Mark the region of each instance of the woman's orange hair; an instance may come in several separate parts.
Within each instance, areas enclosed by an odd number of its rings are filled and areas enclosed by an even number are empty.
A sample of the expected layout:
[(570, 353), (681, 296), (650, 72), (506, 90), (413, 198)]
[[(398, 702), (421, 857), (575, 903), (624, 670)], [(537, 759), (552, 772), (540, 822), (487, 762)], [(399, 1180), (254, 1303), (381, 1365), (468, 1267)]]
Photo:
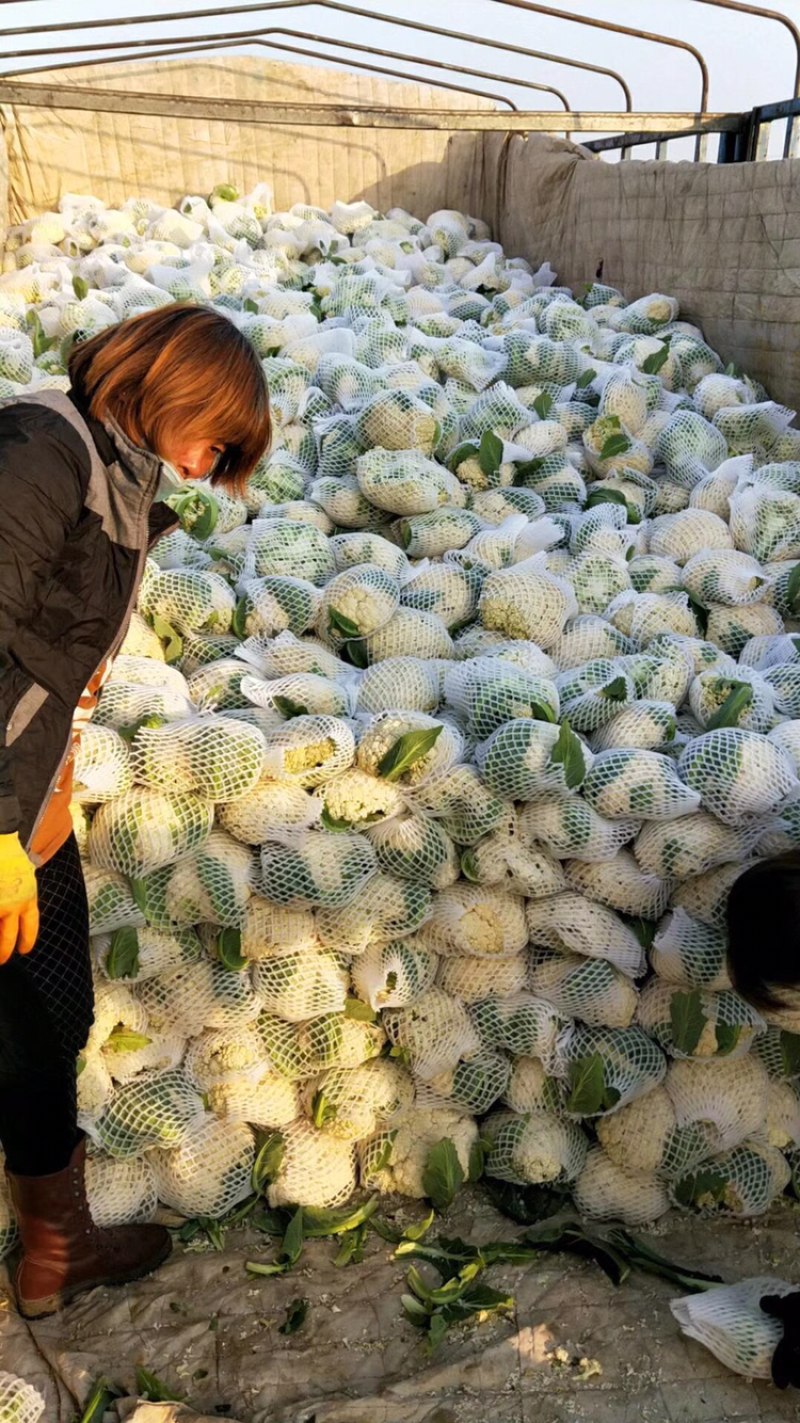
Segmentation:
[(214, 483), (241, 486), (270, 444), (271, 428), (268, 389), (259, 359), (249, 340), (227, 316), (206, 307), (176, 303), (128, 319), (73, 347), (68, 358), (68, 372), (73, 389), (95, 420), (111, 414), (131, 441), (158, 454), (167, 438), (182, 434), (225, 446), (212, 477)]

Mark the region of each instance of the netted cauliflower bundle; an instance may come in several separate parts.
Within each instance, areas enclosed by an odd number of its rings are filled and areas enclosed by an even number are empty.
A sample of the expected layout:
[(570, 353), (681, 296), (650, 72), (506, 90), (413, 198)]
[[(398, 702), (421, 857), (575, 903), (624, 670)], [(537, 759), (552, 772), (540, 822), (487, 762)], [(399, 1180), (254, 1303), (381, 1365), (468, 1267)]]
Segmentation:
[(629, 1171), (619, 1165), (600, 1147), (594, 1147), (588, 1153), (585, 1166), (573, 1185), (572, 1194), (575, 1205), (582, 1215), (599, 1220), (621, 1220), (625, 1225), (638, 1226), (649, 1224), (658, 1219), (669, 1209), (670, 1201), (665, 1184), (652, 1172)]
[(482, 1131), (490, 1143), (485, 1168), (487, 1175), (519, 1185), (551, 1183), (557, 1185), (567, 1185), (580, 1175), (585, 1162), (588, 1145), (587, 1138), (576, 1124), (543, 1111), (536, 1111), (520, 1115), (514, 1112), (500, 1111), (489, 1117), (482, 1125)]
[(432, 1105), (426, 1108), (417, 1108), (402, 1118), (396, 1129), (360, 1143), (358, 1149), (361, 1184), (368, 1189), (376, 1189), (383, 1194), (397, 1193), (419, 1199), (428, 1195), (425, 1179), (430, 1151), (444, 1141), (450, 1141), (455, 1152), (465, 1179), (477, 1172), (479, 1129), (473, 1118), (449, 1106)]

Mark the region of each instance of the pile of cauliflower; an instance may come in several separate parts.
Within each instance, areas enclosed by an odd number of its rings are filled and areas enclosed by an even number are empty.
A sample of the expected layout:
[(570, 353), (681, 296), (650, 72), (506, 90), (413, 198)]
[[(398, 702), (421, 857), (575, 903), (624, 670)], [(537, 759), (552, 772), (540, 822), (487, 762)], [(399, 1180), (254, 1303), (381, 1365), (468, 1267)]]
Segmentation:
[[(65, 388), (69, 346), (135, 313), (184, 299), (223, 311), (253, 341), (271, 391), (275, 441), (239, 495), (194, 485), (176, 500), (182, 528), (154, 547), (126, 639), (76, 757), (74, 820), (88, 883), (97, 1001), (95, 1025), (77, 1066), (81, 1124), (89, 1135), (91, 1207), (101, 1224), (151, 1219), (159, 1202), (186, 1216), (220, 1216), (248, 1196), (257, 1148), (271, 1135), (270, 1204), (335, 1207), (359, 1188), (423, 1197), (430, 1149), (450, 1139), (464, 1176), (563, 1188), (587, 1216), (644, 1224), (670, 1207), (754, 1217), (785, 1188), (800, 1140), (800, 1015), (766, 1021), (735, 993), (726, 974), (725, 903), (730, 885), (753, 858), (800, 846), (800, 432), (757, 384), (723, 363), (668, 295), (633, 301), (595, 281), (576, 295), (521, 259), (507, 259), (483, 222), (456, 212), (380, 214), (363, 202), (274, 213), (264, 187), (243, 198), (227, 187), (166, 210), (138, 197), (115, 209), (76, 194), (8, 235), (13, 268), (0, 277), (0, 397)], [(0, 1198), (0, 1248), (14, 1238), (9, 1205)]]

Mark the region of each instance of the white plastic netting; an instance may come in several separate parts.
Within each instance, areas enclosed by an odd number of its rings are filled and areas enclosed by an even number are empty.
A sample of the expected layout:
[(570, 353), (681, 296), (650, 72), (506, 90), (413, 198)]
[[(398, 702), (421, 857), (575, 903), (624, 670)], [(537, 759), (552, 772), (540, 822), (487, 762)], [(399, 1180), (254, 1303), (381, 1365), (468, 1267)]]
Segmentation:
[[(93, 721), (75, 749), (73, 818), (85, 867), (97, 988), (96, 1021), (78, 1067), (80, 1116), (93, 1141), (91, 1195), (102, 1222), (150, 1219), (155, 1200), (187, 1215), (217, 1216), (250, 1194), (255, 1128), (280, 1135), (283, 1157), (268, 1189), (272, 1205), (338, 1206), (361, 1184), (422, 1197), (428, 1151), (450, 1137), (467, 1176), (481, 1135), (493, 1136), (489, 1170), (507, 1180), (564, 1187), (588, 1216), (639, 1225), (661, 1216), (671, 1198), (691, 1209), (757, 1214), (775, 1197), (800, 1134), (793, 1022), (767, 1027), (730, 988), (725, 910), (730, 887), (749, 862), (800, 845), (800, 622), (800, 450), (787, 413), (746, 377), (733, 376), (668, 294), (651, 293), (633, 303), (601, 282), (576, 295), (503, 253), (484, 224), (448, 209), (421, 223), (401, 212), (384, 219), (366, 201), (272, 215), (261, 187), (250, 194), (187, 198), (172, 212), (137, 198), (117, 211), (75, 195), (13, 237), (0, 292), (7, 332), (0, 356), (5, 399), (66, 381), (67, 344), (137, 312), (188, 299), (235, 322), (252, 344), (271, 392), (275, 440), (237, 494), (207, 482), (179, 494), (181, 526), (147, 559), (139, 600)], [(14, 1227), (0, 1215), (0, 1249)]]

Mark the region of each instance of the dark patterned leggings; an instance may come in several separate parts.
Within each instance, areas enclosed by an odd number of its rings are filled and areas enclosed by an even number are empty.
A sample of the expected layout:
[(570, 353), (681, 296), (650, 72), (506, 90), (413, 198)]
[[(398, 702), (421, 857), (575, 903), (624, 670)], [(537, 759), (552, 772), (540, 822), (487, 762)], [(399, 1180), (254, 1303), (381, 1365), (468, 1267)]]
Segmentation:
[(78, 1140), (76, 1121), (76, 1058), (85, 1044), (93, 1019), (93, 994), (89, 939), (88, 904), (77, 845), (73, 835), (56, 855), (36, 872), (40, 917), (40, 933), (30, 956), (13, 955), (0, 970), (0, 1140), (10, 1171), (22, 1175), (45, 1175), (65, 1168)]

